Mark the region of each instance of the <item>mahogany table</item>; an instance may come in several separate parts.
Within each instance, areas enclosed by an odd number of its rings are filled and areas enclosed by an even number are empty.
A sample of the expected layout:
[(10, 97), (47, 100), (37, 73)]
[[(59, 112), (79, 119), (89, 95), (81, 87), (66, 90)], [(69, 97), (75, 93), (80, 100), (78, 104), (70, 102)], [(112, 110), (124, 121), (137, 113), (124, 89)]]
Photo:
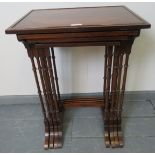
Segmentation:
[[(41, 104), (45, 127), (45, 138), (44, 147), (45, 149), (62, 147), (62, 113), (64, 109), (63, 107), (74, 106), (100, 106), (103, 110), (105, 143), (106, 147), (123, 147), (123, 138), (121, 126), (121, 117), (123, 101), (128, 65), (128, 61), (134, 39), (139, 36), (141, 29), (150, 28), (150, 24), (130, 10), (124, 6), (108, 6), (106, 7), (73, 8), (61, 9), (55, 9), (33, 10), (31, 11), (6, 30), (6, 34), (16, 34), (19, 41), (23, 43), (27, 49), (28, 55), (31, 61), (35, 79)], [(55, 59), (54, 52), (54, 47), (67, 47), (69, 46), (105, 46), (104, 82), (103, 97), (87, 97), (64, 99), (65, 100), (60, 99), (60, 95), (58, 81)]]

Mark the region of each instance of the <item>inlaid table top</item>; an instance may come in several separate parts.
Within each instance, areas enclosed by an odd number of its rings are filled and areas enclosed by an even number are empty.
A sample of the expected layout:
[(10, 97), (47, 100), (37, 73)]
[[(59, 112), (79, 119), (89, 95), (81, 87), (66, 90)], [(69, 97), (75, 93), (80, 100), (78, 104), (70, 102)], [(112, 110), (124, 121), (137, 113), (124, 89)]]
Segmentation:
[(13, 34), (46, 33), (50, 33), (71, 32), (79, 32), (87, 30), (88, 31), (92, 31), (97, 29), (100, 30), (108, 30), (115, 29), (119, 30), (134, 29), (149, 28), (150, 24), (146, 21), (134, 13), (126, 7), (124, 6), (108, 6), (104, 7), (95, 7), (71, 8), (49, 9), (45, 9), (33, 10), (31, 11), (18, 21), (6, 30), (6, 33)]

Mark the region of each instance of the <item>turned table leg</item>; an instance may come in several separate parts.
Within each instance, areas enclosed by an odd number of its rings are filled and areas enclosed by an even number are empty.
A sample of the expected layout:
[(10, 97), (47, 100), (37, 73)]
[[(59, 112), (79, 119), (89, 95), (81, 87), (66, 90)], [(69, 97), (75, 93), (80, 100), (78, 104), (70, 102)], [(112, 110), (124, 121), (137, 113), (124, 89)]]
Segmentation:
[(128, 40), (130, 41), (122, 41), (120, 45), (112, 46), (106, 46), (105, 55), (105, 63), (104, 84), (104, 100), (105, 104), (104, 115), (104, 119), (105, 139), (105, 143), (106, 147), (123, 147), (123, 136), (122, 132), (121, 125), (122, 120), (121, 117), (123, 102), (125, 87), (127, 72), (128, 65), (129, 55), (131, 51), (133, 40)]
[[(62, 147), (62, 118), (61, 116), (62, 106), (60, 103), (60, 97), (58, 81), (56, 70), (56, 66), (54, 58), (54, 52), (52, 49), (52, 57), (51, 56), (51, 51), (49, 48), (45, 47), (40, 48), (36, 48), (35, 45), (27, 45), (28, 53), (29, 57), (30, 57), (33, 69), (36, 82), (40, 99), (44, 118), (45, 130), (45, 139), (44, 148), (46, 149), (51, 148), (58, 148)], [(53, 60), (51, 59), (53, 57)]]

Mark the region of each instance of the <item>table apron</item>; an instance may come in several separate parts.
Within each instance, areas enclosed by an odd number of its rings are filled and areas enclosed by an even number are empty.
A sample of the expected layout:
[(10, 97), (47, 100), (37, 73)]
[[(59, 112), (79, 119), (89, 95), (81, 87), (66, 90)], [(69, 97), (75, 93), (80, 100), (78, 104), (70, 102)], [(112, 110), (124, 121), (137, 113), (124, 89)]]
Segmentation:
[(86, 38), (107, 37), (111, 37), (128, 36), (138, 36), (140, 32), (140, 30), (134, 30), (130, 31), (124, 30), (125, 31), (121, 30), (123, 31), (109, 31), (93, 32), (86, 32), (70, 33), (65, 33), (49, 34), (22, 34), (18, 35), (18, 40), (42, 40), (40, 39), (47, 40), (56, 40), (54, 39), (58, 40), (61, 39), (59, 40), (64, 40), (68, 38), (72, 38), (70, 39), (77, 38)]

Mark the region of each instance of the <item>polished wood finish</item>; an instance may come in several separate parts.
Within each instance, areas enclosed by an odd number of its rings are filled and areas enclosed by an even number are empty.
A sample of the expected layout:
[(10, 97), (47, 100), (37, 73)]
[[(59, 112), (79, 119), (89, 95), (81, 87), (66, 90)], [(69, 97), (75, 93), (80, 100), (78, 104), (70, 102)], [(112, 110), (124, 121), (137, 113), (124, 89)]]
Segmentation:
[(80, 97), (82, 98), (75, 98), (62, 100), (63, 103), (65, 108), (70, 107), (80, 107), (78, 106), (87, 107), (104, 107), (104, 104), (103, 97), (101, 98), (97, 97), (93, 97), (89, 98), (85, 97), (84, 98)]
[[(57, 87), (57, 95), (56, 92), (56, 86), (54, 81), (54, 77), (53, 66), (51, 60), (51, 55), (48, 48), (36, 49), (34, 45), (27, 45), (25, 42), (25, 45), (28, 51), (28, 54), (31, 60), (36, 82), (37, 83), (38, 91), (44, 116), (45, 130), (45, 142), (44, 147), (45, 149), (52, 148), (58, 148), (62, 146), (62, 140), (61, 142), (62, 136), (62, 124), (60, 104), (60, 98), (59, 100), (60, 95)], [(41, 91), (41, 90), (39, 82), (40, 79), (43, 91)]]
[[(81, 106), (85, 107), (90, 106), (102, 107), (103, 111), (105, 135), (105, 143), (106, 147), (123, 147), (123, 136), (121, 126), (122, 119), (121, 118), (123, 102), (128, 65), (129, 56), (131, 52), (132, 45), (136, 37), (138, 37), (142, 28), (149, 28), (151, 25), (143, 19), (124, 6), (116, 6), (114, 7), (110, 6), (108, 7), (75, 8), (63, 9), (32, 10), (26, 15), (6, 30), (6, 33), (11, 34), (16, 34), (19, 41), (23, 42), (28, 51), (28, 55), (31, 61), (38, 92), (40, 98), (45, 127), (45, 138), (44, 147), (45, 149), (62, 147), (62, 113), (64, 108)], [(104, 76), (103, 97), (77, 97), (66, 99), (61, 99), (60, 94), (54, 51), (54, 47), (66, 47), (69, 46), (105, 46), (105, 55)]]
[(150, 24), (134, 13), (126, 7), (124, 6), (108, 6), (104, 7), (100, 7), (78, 8), (56, 9), (33, 10), (17, 22), (10, 27), (6, 32), (9, 33), (21, 34), (36, 33), (48, 33), (71, 32), (88, 31), (92, 31), (97, 29), (99, 31), (115, 29), (119, 30), (130, 29), (135, 29), (146, 28), (150, 27)]

